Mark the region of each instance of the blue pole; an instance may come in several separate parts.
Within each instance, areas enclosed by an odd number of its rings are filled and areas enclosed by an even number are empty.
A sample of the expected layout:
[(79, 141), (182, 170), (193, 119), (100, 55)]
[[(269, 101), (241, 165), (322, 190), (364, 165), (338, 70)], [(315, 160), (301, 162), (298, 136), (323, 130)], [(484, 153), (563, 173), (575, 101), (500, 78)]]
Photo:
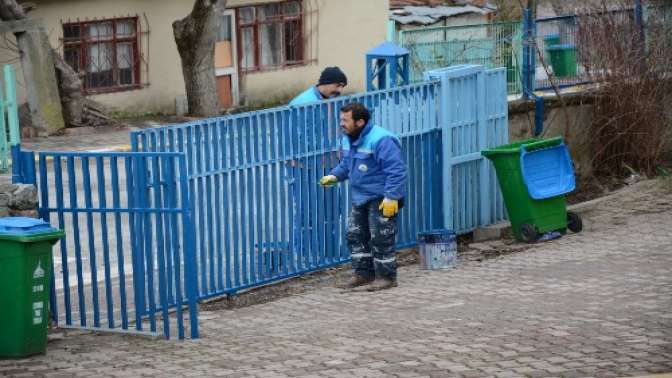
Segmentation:
[(639, 57), (641, 64), (642, 70), (645, 70), (645, 55), (646, 51), (645, 42), (645, 32), (643, 16), (643, 9), (641, 0), (635, 0), (635, 11), (634, 9), (635, 24), (637, 29), (638, 37), (638, 44), (637, 48), (639, 51)]
[(543, 132), (544, 124), (544, 101), (542, 97), (533, 94), (535, 101), (535, 124), (534, 135), (539, 136)]
[(523, 90), (522, 97), (525, 101), (529, 99), (529, 87), (530, 79), (529, 81), (530, 71), (530, 49), (529, 45), (530, 41), (529, 38), (531, 34), (530, 31), (530, 24), (531, 12), (529, 7), (524, 10), (523, 15), (524, 19), (523, 24), (523, 37), (524, 41), (523, 46), (523, 76), (522, 80)]
[(528, 42), (529, 56), (529, 60), (528, 89), (532, 94), (536, 88), (536, 26), (535, 15), (531, 8), (528, 6), (527, 10), (528, 14), (529, 30), (528, 28), (529, 36)]
[(21, 172), (21, 153), (20, 144), (15, 145), (11, 145), (12, 167), (12, 183), (16, 184), (23, 183)]

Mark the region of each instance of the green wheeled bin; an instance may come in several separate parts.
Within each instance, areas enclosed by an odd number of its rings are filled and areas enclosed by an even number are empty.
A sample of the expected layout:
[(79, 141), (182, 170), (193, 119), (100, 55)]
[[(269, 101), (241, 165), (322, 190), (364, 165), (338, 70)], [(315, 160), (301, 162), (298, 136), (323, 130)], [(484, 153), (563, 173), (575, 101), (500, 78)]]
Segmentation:
[(514, 235), (517, 240), (528, 242), (536, 242), (543, 234), (553, 231), (565, 233), (567, 228), (574, 232), (581, 232), (582, 222), (578, 215), (567, 211), (565, 194), (574, 190), (575, 180), (573, 168), (568, 151), (561, 137), (546, 139), (531, 139), (481, 151), (482, 155), (491, 160), (494, 165)]
[(20, 217), (0, 218), (0, 310), (0, 358), (15, 357), (24, 357), (45, 352), (47, 338), (49, 294), (52, 265), (52, 245), (63, 236), (63, 231), (53, 228), (47, 223), (39, 219)]
[(546, 50), (550, 59), (551, 66), (552, 66), (554, 75), (558, 77), (572, 77), (577, 75), (577, 65), (576, 48), (574, 45), (566, 44), (557, 44), (546, 48)]

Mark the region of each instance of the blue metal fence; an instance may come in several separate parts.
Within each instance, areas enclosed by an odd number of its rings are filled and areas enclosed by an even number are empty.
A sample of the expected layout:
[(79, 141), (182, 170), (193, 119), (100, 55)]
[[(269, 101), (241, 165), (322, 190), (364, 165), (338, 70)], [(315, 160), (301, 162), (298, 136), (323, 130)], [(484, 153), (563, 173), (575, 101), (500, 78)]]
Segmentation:
[[(232, 292), (347, 262), (349, 256), (344, 240), (349, 204), (347, 184), (326, 191), (316, 184), (337, 162), (340, 137), (338, 123), (340, 108), (348, 102), (359, 101), (371, 108), (374, 122), (398, 134), (409, 169), (408, 197), (399, 221), (398, 248), (416, 245), (416, 235), (420, 231), (446, 226), (462, 233), (470, 231), (479, 225), (503, 219), (503, 207), (497, 201), (497, 188), (492, 169), (477, 156), (480, 147), (507, 140), (506, 73), (504, 69), (486, 71), (480, 66), (466, 66), (450, 71), (454, 78), (464, 78), (459, 84), (452, 80), (447, 90), (436, 81), (351, 96), (295, 107), (283, 107), (135, 132), (131, 135), (133, 150), (158, 152), (167, 151), (185, 153), (195, 225), (200, 299)], [(454, 192), (446, 189), (442, 173), (447, 165), (454, 168), (451, 180), (460, 184)], [(460, 134), (450, 142), (453, 148), (447, 150), (445, 136), (449, 133)], [(479, 126), (457, 130), (467, 118)], [(447, 112), (448, 98), (460, 105)], [(488, 107), (491, 96), (499, 96), (495, 106)], [(475, 212), (481, 215), (475, 218), (463, 215)], [(444, 209), (451, 209), (447, 218)]]
[(296, 107), (283, 107), (135, 132), (130, 135), (134, 153), (39, 153), (39, 175), (35, 174), (33, 153), (23, 151), (22, 181), (37, 183), (41, 197), (39, 210), (42, 218), (66, 231), (54, 255), (51, 311), (59, 326), (171, 336), (173, 328), (179, 337), (198, 337), (197, 300), (238, 291), (350, 261), (345, 241), (345, 225), (351, 203), (347, 184), (326, 190), (318, 186), (318, 180), (337, 163), (339, 156), (339, 113), (343, 105), (359, 100), (371, 110), (374, 122), (398, 134), (409, 170), (406, 204), (400, 215), (397, 248), (414, 246), (418, 232), (444, 227), (463, 233), (504, 219), (504, 209), (493, 168), (479, 155), (481, 149), (508, 142), (506, 69), (485, 69), (481, 66), (467, 65), (427, 72), (426, 82), (386, 90), (359, 94)]
[[(51, 315), (59, 326), (135, 333), (162, 334), (167, 338), (171, 337), (171, 329), (176, 329), (177, 338), (185, 338), (185, 327), (192, 338), (198, 337), (197, 311), (196, 272), (193, 243), (193, 229), (186, 176), (186, 161), (183, 153), (89, 153), (39, 152), (39, 167), (40, 217), (66, 231), (65, 236), (55, 248), (51, 292)], [(185, 324), (184, 304), (187, 308), (189, 323)]]

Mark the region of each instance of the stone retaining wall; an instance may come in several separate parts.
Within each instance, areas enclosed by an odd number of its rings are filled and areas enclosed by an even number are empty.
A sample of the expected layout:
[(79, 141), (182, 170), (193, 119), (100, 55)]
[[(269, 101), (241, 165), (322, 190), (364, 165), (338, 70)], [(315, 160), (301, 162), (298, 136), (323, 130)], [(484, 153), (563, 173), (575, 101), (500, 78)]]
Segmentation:
[(38, 200), (36, 187), (28, 184), (12, 184), (10, 176), (0, 176), (0, 217), (15, 216), (37, 217)]

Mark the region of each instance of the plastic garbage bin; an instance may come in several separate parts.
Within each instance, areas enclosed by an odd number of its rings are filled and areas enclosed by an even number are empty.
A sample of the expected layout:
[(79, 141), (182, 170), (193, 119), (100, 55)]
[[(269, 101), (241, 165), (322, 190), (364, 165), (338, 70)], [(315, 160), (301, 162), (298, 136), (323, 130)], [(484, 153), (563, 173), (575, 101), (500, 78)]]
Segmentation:
[(544, 44), (543, 43), (544, 49), (544, 60), (545, 64), (551, 64), (550, 54), (549, 53), (548, 48), (553, 46), (558, 45), (561, 43), (561, 38), (560, 34), (551, 34), (543, 36), (543, 40)]
[(565, 44), (552, 45), (546, 49), (549, 56), (554, 75), (558, 77), (567, 77), (576, 76), (577, 72), (576, 49), (575, 45)]
[(567, 228), (574, 232), (581, 232), (582, 224), (579, 216), (566, 210), (565, 194), (575, 190), (575, 176), (567, 148), (560, 137), (546, 139), (532, 139), (481, 151), (482, 155), (491, 160), (494, 164), (515, 239), (527, 242), (534, 242), (545, 233), (553, 231), (565, 232)]
[(48, 320), (49, 289), (52, 265), (52, 245), (63, 236), (63, 232), (53, 228), (47, 223), (39, 219), (19, 217), (0, 218), (0, 310), (0, 357), (23, 357), (44, 352), (46, 347)]
[(420, 262), (420, 268), (428, 270), (435, 269), (446, 269), (453, 268), (457, 261), (457, 253), (456, 234), (450, 230), (441, 229), (432, 231), (422, 232), (418, 234)]

